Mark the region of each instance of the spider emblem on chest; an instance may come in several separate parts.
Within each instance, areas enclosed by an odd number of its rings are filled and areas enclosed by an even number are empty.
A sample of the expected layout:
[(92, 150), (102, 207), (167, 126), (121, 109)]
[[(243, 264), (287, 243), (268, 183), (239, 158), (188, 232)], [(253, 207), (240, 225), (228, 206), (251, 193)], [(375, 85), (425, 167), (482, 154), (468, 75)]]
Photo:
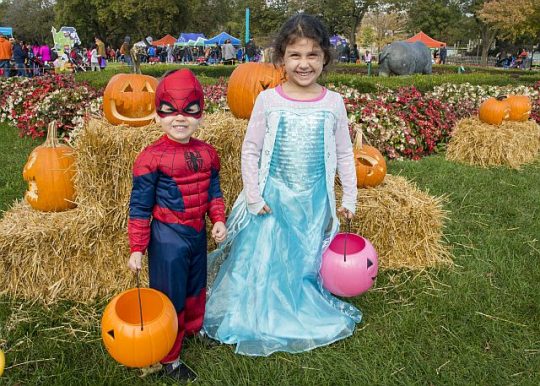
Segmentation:
[(193, 151), (185, 151), (184, 153), (184, 157), (187, 165), (190, 170), (194, 172), (198, 172), (203, 166), (203, 159), (199, 152), (200, 151), (195, 150)]

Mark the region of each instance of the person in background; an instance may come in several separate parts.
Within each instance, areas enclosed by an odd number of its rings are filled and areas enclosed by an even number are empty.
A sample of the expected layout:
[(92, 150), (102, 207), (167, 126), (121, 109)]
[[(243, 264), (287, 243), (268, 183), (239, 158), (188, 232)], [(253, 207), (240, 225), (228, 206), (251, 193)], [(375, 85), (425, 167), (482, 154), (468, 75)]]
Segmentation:
[(15, 61), (15, 67), (17, 70), (17, 76), (26, 77), (25, 62), (28, 56), (26, 52), (24, 51), (20, 41), (16, 40), (13, 46), (13, 54), (12, 52), (14, 63)]
[(104, 42), (98, 37), (96, 35), (95, 39), (95, 43), (97, 47), (98, 59), (99, 65), (102, 70), (106, 67), (106, 51)]
[(12, 44), (0, 33), (0, 67), (3, 71), (3, 76), (7, 78), (10, 74), (10, 61), (12, 57), (13, 51)]
[(372, 57), (372, 55), (370, 52), (370, 51), (367, 50), (366, 51), (364, 58), (365, 61), (367, 65), (368, 76), (371, 76)]
[(256, 46), (253, 38), (251, 38), (247, 43), (245, 49), (245, 61), (247, 62), (254, 61), (254, 60), (256, 53)]
[(229, 39), (227, 39), (221, 48), (222, 52), (222, 56), (223, 64), (230, 65), (234, 64), (236, 56), (236, 51), (234, 47)]
[(358, 45), (356, 44), (354, 44), (350, 54), (350, 62), (353, 63), (357, 63), (359, 60), (359, 56)]
[(445, 45), (443, 44), (441, 44), (439, 51), (440, 64), (446, 64), (447, 54), (447, 49)]

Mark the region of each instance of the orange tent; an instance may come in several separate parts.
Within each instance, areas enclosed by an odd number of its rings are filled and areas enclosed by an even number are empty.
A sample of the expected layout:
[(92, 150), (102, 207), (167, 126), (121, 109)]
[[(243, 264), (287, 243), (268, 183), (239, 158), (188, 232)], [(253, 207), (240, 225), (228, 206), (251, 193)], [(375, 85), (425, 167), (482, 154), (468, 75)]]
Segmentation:
[(427, 45), (427, 47), (432, 48), (438, 48), (442, 45), (446, 46), (445, 42), (438, 41), (430, 37), (426, 34), (424, 32), (420, 31), (420, 32), (405, 41), (409, 42), (413, 42), (420, 41)]
[(176, 43), (177, 39), (172, 36), (169, 34), (167, 34), (167, 35), (160, 39), (152, 42), (152, 45), (157, 46), (167, 46), (168, 44), (173, 45)]

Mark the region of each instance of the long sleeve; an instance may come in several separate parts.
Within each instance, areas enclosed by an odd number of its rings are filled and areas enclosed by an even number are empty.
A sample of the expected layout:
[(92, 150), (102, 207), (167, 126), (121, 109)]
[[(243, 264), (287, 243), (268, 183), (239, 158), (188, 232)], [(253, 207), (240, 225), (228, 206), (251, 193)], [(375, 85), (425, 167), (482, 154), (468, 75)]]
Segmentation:
[(242, 147), (241, 160), (241, 167), (242, 177), (249, 213), (256, 214), (262, 209), (265, 204), (258, 186), (258, 171), (259, 162), (264, 141), (265, 131), (265, 118), (264, 99), (261, 93), (257, 98), (248, 125), (247, 130)]
[(208, 202), (209, 200), (208, 213), (210, 218), (213, 224), (217, 222), (225, 222), (225, 206), (221, 189), (220, 184), (219, 174), (220, 168), (220, 162), (219, 157), (216, 151), (212, 147), (211, 152), (212, 156), (211, 167), (211, 173), (210, 184), (208, 192)]
[(348, 126), (348, 119), (345, 106), (341, 97), (340, 96), (341, 102), (338, 107), (338, 126), (336, 132), (336, 144), (337, 166), (338, 172), (343, 189), (342, 207), (344, 207), (353, 213), (356, 211), (357, 191), (357, 182), (353, 151)]
[(158, 171), (151, 154), (143, 151), (139, 156), (135, 162), (133, 170), (133, 185), (129, 208), (128, 233), (131, 252), (139, 251), (144, 253), (148, 246), (150, 239), (150, 220), (155, 202), (155, 194), (158, 175)]

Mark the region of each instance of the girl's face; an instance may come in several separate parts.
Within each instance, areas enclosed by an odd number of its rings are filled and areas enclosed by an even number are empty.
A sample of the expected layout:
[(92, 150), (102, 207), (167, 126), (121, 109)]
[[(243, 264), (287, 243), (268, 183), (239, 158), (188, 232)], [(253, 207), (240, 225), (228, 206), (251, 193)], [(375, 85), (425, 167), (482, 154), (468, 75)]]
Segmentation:
[(285, 71), (287, 75), (287, 80), (292, 86), (296, 86), (300, 88), (308, 88), (315, 84), (323, 69), (324, 61), (324, 52), (314, 40), (307, 38), (301, 38), (294, 41), (286, 47), (283, 59)]

